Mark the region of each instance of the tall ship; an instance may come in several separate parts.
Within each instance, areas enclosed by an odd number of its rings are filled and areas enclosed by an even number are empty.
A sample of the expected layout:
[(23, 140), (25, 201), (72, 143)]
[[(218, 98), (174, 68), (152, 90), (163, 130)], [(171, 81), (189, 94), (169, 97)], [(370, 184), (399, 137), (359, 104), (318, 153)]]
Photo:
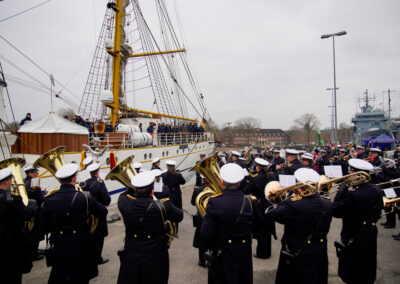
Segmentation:
[[(176, 162), (178, 170), (188, 179), (193, 173), (189, 171), (199, 159), (200, 154), (210, 155), (215, 149), (212, 120), (205, 105), (204, 99), (187, 59), (186, 52), (175, 29), (164, 1), (155, 1), (155, 14), (161, 30), (161, 41), (157, 41), (142, 11), (138, 0), (115, 0), (105, 2), (106, 11), (96, 46), (89, 73), (79, 105), (71, 106), (75, 112), (75, 121), (58, 116), (52, 108), (49, 114), (25, 124), (13, 136), (18, 136), (9, 153), (3, 151), (3, 158), (22, 157), (31, 165), (42, 155), (58, 146), (65, 146), (64, 154), (65, 162), (73, 162), (81, 164), (85, 158), (90, 157), (101, 165), (103, 177), (109, 172), (114, 160), (119, 162), (133, 156), (133, 162), (141, 162), (143, 170), (150, 170), (153, 159), (160, 158), (162, 168), (166, 168), (165, 162), (170, 159)], [(58, 181), (44, 169), (40, 168), (41, 186), (48, 189), (58, 186)], [(105, 180), (112, 197), (112, 202), (116, 202), (119, 193), (125, 189), (117, 181)], [(6, 148), (11, 145), (1, 145)]]

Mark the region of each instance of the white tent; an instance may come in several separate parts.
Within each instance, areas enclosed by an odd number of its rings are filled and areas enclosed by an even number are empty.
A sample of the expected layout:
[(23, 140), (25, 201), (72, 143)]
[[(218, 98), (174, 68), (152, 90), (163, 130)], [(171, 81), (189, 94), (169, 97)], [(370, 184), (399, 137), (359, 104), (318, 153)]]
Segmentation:
[(65, 119), (53, 113), (49, 114), (31, 122), (27, 123), (20, 127), (18, 133), (61, 133), (70, 134), (85, 135), (89, 135), (88, 129), (71, 121)]

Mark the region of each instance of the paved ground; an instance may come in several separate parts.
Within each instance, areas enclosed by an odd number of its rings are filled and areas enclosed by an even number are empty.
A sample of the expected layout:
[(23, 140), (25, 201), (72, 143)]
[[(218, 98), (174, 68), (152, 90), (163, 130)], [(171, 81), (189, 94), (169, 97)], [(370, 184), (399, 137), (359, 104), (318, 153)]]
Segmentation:
[[(179, 227), (179, 239), (174, 241), (170, 250), (170, 272), (169, 283), (189, 283), (193, 284), (202, 283), (207, 283), (207, 270), (197, 265), (197, 250), (192, 247), (192, 243), (194, 231), (191, 217), (185, 214), (184, 220)], [(392, 239), (391, 235), (400, 231), (399, 224), (396, 229), (384, 229), (379, 225), (377, 284), (396, 284), (400, 283), (400, 242)], [(121, 220), (109, 225), (109, 236), (106, 238), (103, 256), (110, 259), (109, 263), (99, 266), (99, 276), (95, 279), (90, 283), (103, 284), (116, 283), (119, 267), (119, 260), (116, 253), (119, 248), (123, 245), (124, 231), (124, 226)], [(280, 240), (273, 240), (272, 246), (273, 250), (271, 259), (265, 260), (253, 259), (254, 275), (254, 284), (262, 283), (266, 284), (274, 282), (280, 247)], [(334, 219), (328, 236), (329, 258), (329, 283), (343, 283), (337, 275), (337, 260), (335, 251), (333, 245), (333, 241), (339, 238), (341, 226), (341, 220)], [(50, 269), (46, 267), (44, 261), (35, 262), (31, 273), (24, 276), (23, 283), (46, 283), (47, 281)], [(186, 186), (183, 190), (183, 207), (191, 213), (195, 213), (195, 209), (190, 203), (190, 199), (192, 190), (192, 186)], [(283, 227), (277, 224), (278, 237), (281, 238)], [(108, 209), (112, 212), (118, 212), (117, 208), (114, 206)], [(253, 242), (253, 251), (255, 247), (255, 242)]]

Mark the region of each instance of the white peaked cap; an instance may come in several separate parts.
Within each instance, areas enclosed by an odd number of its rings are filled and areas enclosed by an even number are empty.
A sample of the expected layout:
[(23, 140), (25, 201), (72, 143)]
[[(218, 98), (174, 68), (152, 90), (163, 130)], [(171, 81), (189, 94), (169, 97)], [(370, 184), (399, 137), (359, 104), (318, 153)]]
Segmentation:
[(313, 160), (313, 155), (309, 153), (306, 153), (301, 156), (302, 159)]
[(162, 171), (159, 169), (154, 169), (150, 171), (154, 176), (154, 177), (158, 177), (162, 175)]
[(236, 151), (232, 151), (231, 154), (236, 156), (240, 156), (241, 155), (238, 151), (234, 150)]
[(286, 154), (296, 155), (300, 153), (296, 150), (294, 149), (287, 149), (285, 150)]
[(364, 147), (360, 145), (358, 145), (357, 144), (356, 149), (360, 149), (364, 150)]
[(161, 158), (158, 157), (154, 158), (152, 162), (153, 164), (158, 162), (161, 160), (159, 159)]
[(297, 170), (296, 170), (294, 174), (297, 181), (302, 182), (306, 182), (310, 181), (316, 183), (318, 183), (320, 179), (320, 176), (315, 170), (307, 168), (301, 168)]
[(154, 181), (154, 174), (150, 171), (144, 171), (146, 172), (142, 172), (134, 176), (131, 180), (131, 184), (135, 187), (140, 188), (145, 187), (151, 185)]
[(233, 163), (229, 163), (221, 167), (220, 172), (221, 179), (226, 182), (231, 184), (235, 184), (243, 180), (244, 179), (244, 175), (243, 170), (239, 165)]
[(75, 163), (69, 163), (60, 168), (55, 174), (56, 177), (62, 179), (70, 177), (76, 174), (79, 168), (79, 166)]
[(269, 162), (264, 159), (260, 158), (256, 158), (255, 161), (255, 163), (261, 166), (268, 166), (269, 164)]
[(92, 157), (88, 157), (84, 159), (82, 163), (84, 164), (82, 165), (87, 165), (93, 162), (93, 158)]
[(382, 151), (378, 148), (370, 148), (371, 149), (368, 151), (373, 152), (381, 153)]
[(166, 165), (171, 166), (175, 166), (176, 164), (176, 162), (172, 160), (167, 160), (166, 163)]
[(94, 164), (89, 165), (86, 170), (89, 172), (93, 172), (98, 170), (99, 168), (100, 170), (100, 165), (96, 163), (92, 163)]
[(349, 159), (349, 163), (350, 167), (352, 167), (359, 170), (366, 170), (368, 171), (373, 170), (374, 166), (370, 163), (366, 161), (359, 159)]
[(79, 113), (75, 113), (75, 116), (81, 116), (81, 114)]
[(3, 180), (7, 178), (12, 175), (12, 170), (9, 168), (3, 168), (5, 169), (1, 169), (0, 172), (0, 180)]
[(135, 162), (133, 165), (135, 169), (140, 168), (142, 167), (142, 163), (138, 162)]

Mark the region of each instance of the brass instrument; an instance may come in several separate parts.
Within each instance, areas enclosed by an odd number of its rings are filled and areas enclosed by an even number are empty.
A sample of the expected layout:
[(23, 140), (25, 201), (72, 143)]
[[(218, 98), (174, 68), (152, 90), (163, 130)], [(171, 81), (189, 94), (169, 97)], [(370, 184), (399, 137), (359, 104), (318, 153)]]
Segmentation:
[(320, 180), (318, 183), (318, 190), (321, 192), (326, 193), (330, 192), (332, 188), (334, 183), (337, 183), (345, 180), (348, 185), (353, 187), (371, 181), (371, 179), (370, 175), (365, 172), (361, 171), (353, 173), (337, 178), (329, 179), (326, 175), (322, 175), (320, 176)]
[[(25, 206), (27, 206), (29, 199), (27, 193), (25, 184), (22, 177), (21, 170), (21, 169), (26, 163), (25, 159), (21, 158), (9, 158), (11, 159), (7, 159), (0, 162), (0, 169), (9, 168), (12, 170), (12, 190), (13, 190), (15, 194), (20, 195)], [(30, 220), (25, 222), (25, 228), (29, 231), (33, 230), (34, 222), (34, 217)]]
[(246, 151), (244, 155), (245, 161), (246, 164), (250, 164), (251, 160), (251, 151), (254, 149), (252, 148), (254, 147), (250, 146), (247, 151)]
[(291, 198), (293, 202), (302, 199), (303, 197), (315, 194), (317, 190), (315, 185), (311, 183), (305, 182), (300, 182), (294, 185), (286, 187), (282, 186), (278, 181), (271, 181), (266, 185), (264, 193), (266, 198), (270, 203), (277, 204), (282, 201), (286, 200), (288, 191), (291, 191), (296, 195)]
[[(55, 177), (55, 173), (62, 167), (66, 164), (64, 157), (64, 151), (66, 147), (64, 146), (60, 146), (49, 151), (41, 156), (33, 163), (33, 167), (37, 168), (41, 167), (45, 169), (49, 172), (60, 182), (61, 182), (59, 178)], [(98, 218), (93, 215), (89, 213), (88, 217), (87, 222), (90, 228), (90, 232), (93, 233), (96, 228), (98, 224)], [(58, 191), (60, 187), (56, 187), (51, 190), (47, 193), (45, 197), (47, 197), (53, 194)], [(83, 191), (79, 184), (75, 184), (75, 190), (84, 192)]]
[(388, 199), (388, 198), (384, 196), (383, 199), (384, 207), (388, 208), (390, 207), (391, 209), (385, 213), (381, 215), (381, 217), (388, 214), (393, 213), (396, 205), (396, 203), (398, 203), (400, 202), (400, 198), (396, 198)]
[[(106, 176), (105, 180), (117, 180), (127, 188), (132, 190), (134, 189), (131, 183), (131, 180), (137, 173), (136, 169), (133, 166), (133, 161), (134, 155), (131, 155), (122, 161), (118, 164), (112, 169), (110, 171)], [(166, 234), (168, 237), (168, 245), (170, 245), (175, 237), (177, 239), (177, 228), (176, 224), (171, 222), (168, 220), (164, 220), (164, 225), (166, 229)], [(154, 195), (153, 198), (154, 200), (158, 200)]]
[(133, 189), (133, 187), (131, 183), (131, 180), (137, 173), (136, 169), (134, 168), (132, 163), (133, 161), (134, 155), (132, 155), (125, 159), (114, 167), (114, 168), (110, 170), (105, 179), (106, 180), (116, 180), (123, 184), (126, 188)]
[(285, 163), (287, 162), (280, 164), (276, 165), (280, 167), (279, 171), (280, 170), (284, 170), (286, 167), (290, 167), (293, 165), (290, 163)]
[(223, 182), (219, 174), (219, 167), (217, 161), (217, 153), (214, 154), (196, 164), (191, 170), (196, 172), (202, 175), (205, 179), (209, 186), (204, 189), (197, 197), (195, 203), (198, 211), (201, 217), (204, 218), (206, 208), (209, 198), (216, 196), (222, 193), (224, 189)]
[(398, 179), (393, 179), (389, 181), (376, 184), (374, 185), (379, 186), (389, 184), (394, 184), (392, 183), (400, 182), (400, 178), (396, 178)]

